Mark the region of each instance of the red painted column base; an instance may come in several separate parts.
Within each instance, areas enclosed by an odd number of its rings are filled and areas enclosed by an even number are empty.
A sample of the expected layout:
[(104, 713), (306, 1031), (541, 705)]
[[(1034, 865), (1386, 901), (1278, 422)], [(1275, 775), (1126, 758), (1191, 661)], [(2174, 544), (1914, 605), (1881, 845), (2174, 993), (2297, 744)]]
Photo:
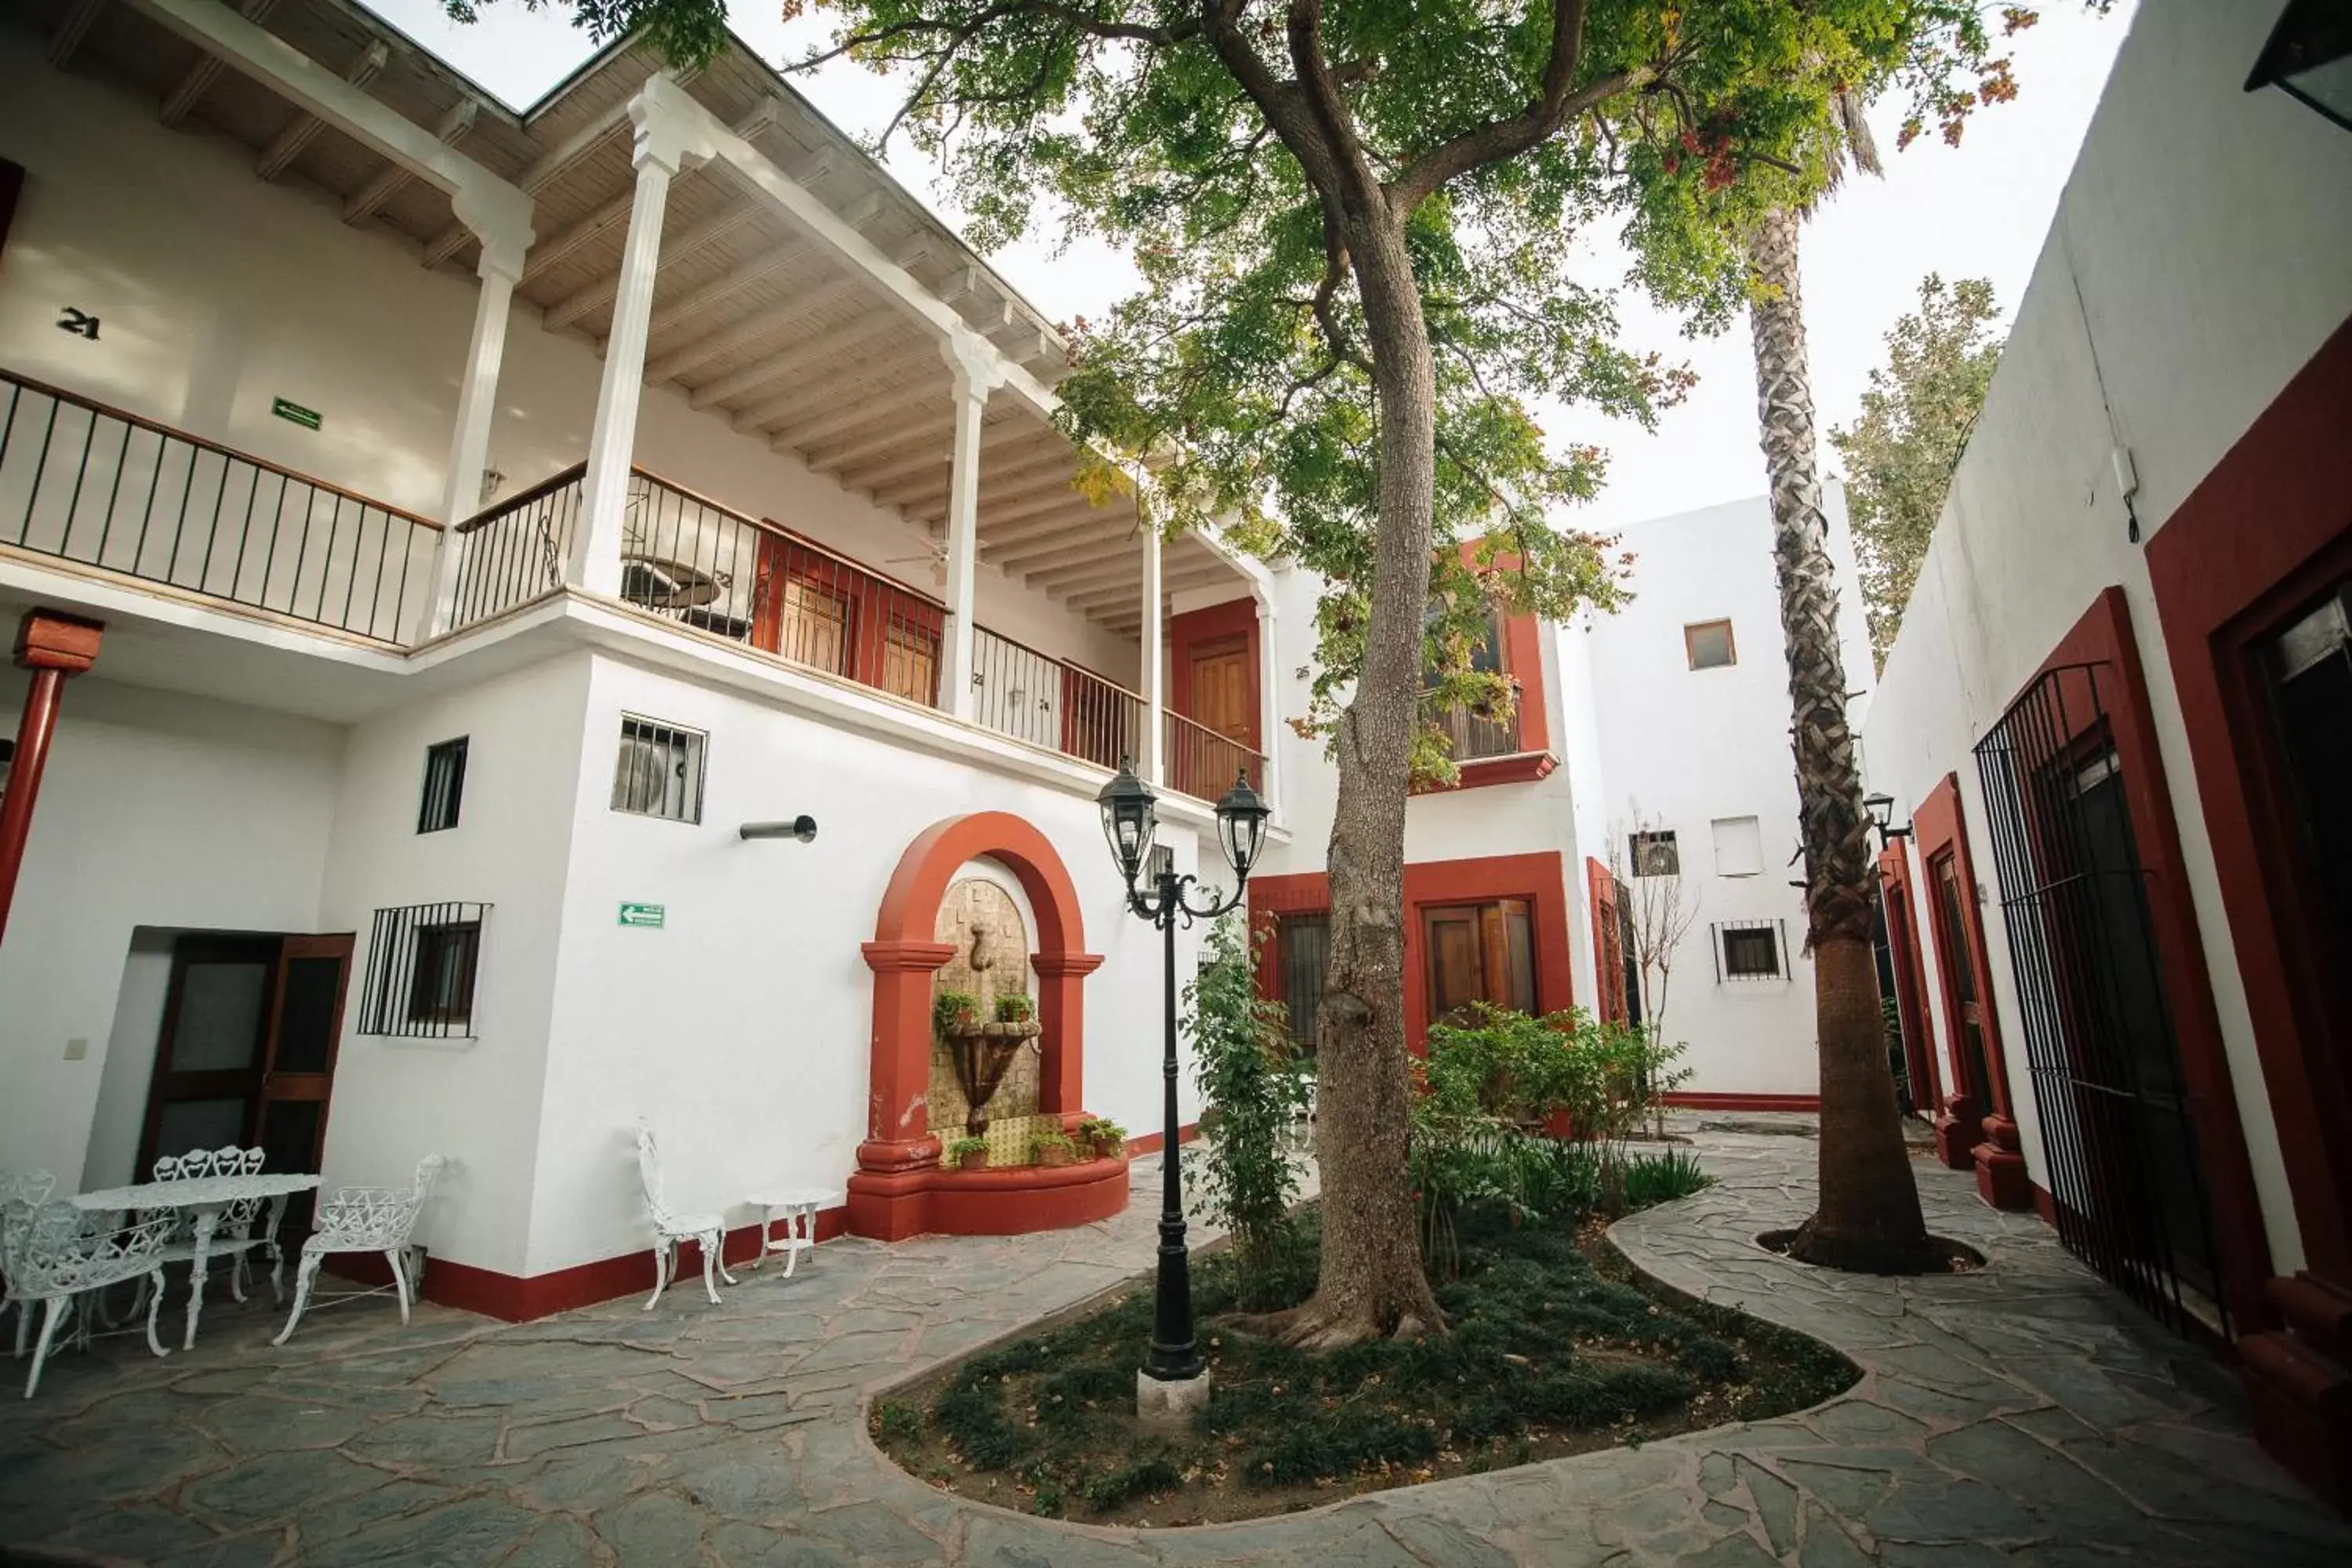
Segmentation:
[(2273, 1278), (2265, 1285), (2264, 1297), (2284, 1320), (2284, 1329), (2244, 1336), (2238, 1344), (2242, 1373), (2261, 1447), (2337, 1510), (2352, 1513), (2352, 1294), (2305, 1272), (2291, 1279)]
[(1969, 1170), (1974, 1163), (1973, 1149), (1981, 1138), (1975, 1104), (1966, 1094), (1948, 1095), (1934, 1121), (1936, 1155), (1941, 1163), (1952, 1170)]
[(2033, 1208), (2032, 1186), (2021, 1153), (2018, 1131), (2014, 1121), (1997, 1113), (1983, 1120), (1984, 1139), (1971, 1152), (1980, 1199), (1994, 1208), (2011, 1211), (2025, 1211)]
[(849, 1178), (847, 1228), (852, 1234), (897, 1242), (920, 1234), (1014, 1235), (1093, 1224), (1124, 1211), (1129, 1195), (1129, 1161), (1114, 1155), (1060, 1166), (1024, 1166), (969, 1171), (936, 1165), (891, 1173), (861, 1170)]

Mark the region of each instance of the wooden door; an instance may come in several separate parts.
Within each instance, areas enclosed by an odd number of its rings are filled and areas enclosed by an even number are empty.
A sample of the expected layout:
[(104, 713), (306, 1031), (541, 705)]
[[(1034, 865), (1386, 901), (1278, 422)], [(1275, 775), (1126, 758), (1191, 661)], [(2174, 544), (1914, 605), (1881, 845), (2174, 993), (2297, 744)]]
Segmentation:
[(1536, 1012), (1530, 904), (1524, 900), (1506, 900), (1485, 903), (1424, 907), (1423, 916), (1429, 1017), (1433, 1023), (1469, 1022), (1475, 1002), (1530, 1014)]
[(1954, 854), (1946, 851), (1930, 863), (1938, 964), (1947, 1006), (1958, 1037), (1958, 1066), (1979, 1115), (1990, 1115), (1998, 1109), (1992, 1091), (1983, 1002), (1978, 987), (1979, 959), (1972, 947), (1963, 900), (1968, 895), (1959, 884)]
[(320, 1164), (354, 938), (347, 933), (323, 936), (290, 936), (283, 940), (278, 960), (261, 1084), (257, 1139), (264, 1149), (266, 1170), (316, 1173)]
[(895, 696), (927, 706), (936, 706), (940, 637), (920, 626), (896, 623), (886, 631), (881, 689)]
[(245, 1144), (250, 1140), (267, 1061), (280, 945), (278, 938), (188, 936), (176, 942), (134, 1179), (144, 1179), (157, 1156)]
[(1244, 768), (1254, 740), (1251, 714), (1252, 664), (1245, 634), (1194, 645), (1189, 658), (1189, 718), (1210, 736), (1192, 734), (1191, 745), (1180, 741), (1171, 760), (1177, 787), (1202, 799), (1218, 799)]

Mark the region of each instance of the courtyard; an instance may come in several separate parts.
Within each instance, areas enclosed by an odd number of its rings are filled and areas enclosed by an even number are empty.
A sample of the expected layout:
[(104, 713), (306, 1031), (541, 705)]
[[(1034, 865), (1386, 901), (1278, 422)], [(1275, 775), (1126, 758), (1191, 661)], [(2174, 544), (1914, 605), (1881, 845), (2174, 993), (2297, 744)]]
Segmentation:
[(0, 1552), (8, 1561), (146, 1563), (1093, 1564), (2335, 1564), (2352, 1559), (2352, 1528), (2323, 1511), (2256, 1448), (2229, 1371), (2140, 1317), (2032, 1217), (1985, 1208), (1967, 1175), (1914, 1162), (1931, 1227), (1981, 1249), (1990, 1267), (1954, 1278), (1890, 1279), (1821, 1273), (1763, 1253), (1751, 1238), (1809, 1210), (1816, 1145), (1801, 1118), (1680, 1119), (1716, 1187), (1618, 1222), (1612, 1237), (1637, 1267), (1668, 1286), (1818, 1336), (1864, 1369), (1854, 1390), (1801, 1415), (1366, 1497), (1277, 1519), (1192, 1530), (1108, 1529), (1038, 1521), (949, 1497), (890, 1466), (867, 1437), (865, 1410), (875, 1393), (1123, 1281), (1150, 1256), (1156, 1157), (1135, 1162), (1129, 1207), (1099, 1225), (1017, 1237), (828, 1242), (788, 1281), (774, 1266), (740, 1275), (717, 1309), (681, 1289), (647, 1314), (634, 1297), (531, 1324), (508, 1325), (427, 1305), (405, 1330), (383, 1299), (317, 1311), (282, 1350), (266, 1289), (241, 1308), (221, 1302), (195, 1350), (156, 1362), (135, 1335), (57, 1360), (37, 1399), (0, 1404)]

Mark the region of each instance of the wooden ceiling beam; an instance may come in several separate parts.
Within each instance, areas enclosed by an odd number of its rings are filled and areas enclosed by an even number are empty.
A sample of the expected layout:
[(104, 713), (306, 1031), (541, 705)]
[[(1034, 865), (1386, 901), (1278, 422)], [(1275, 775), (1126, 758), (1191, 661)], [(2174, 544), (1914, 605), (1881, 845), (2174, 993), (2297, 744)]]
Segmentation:
[(907, 426), (900, 416), (908, 411), (947, 404), (952, 394), (943, 377), (923, 379), (887, 393), (854, 397), (827, 417), (798, 424), (760, 421), (756, 414), (745, 416), (740, 424), (767, 424), (776, 445), (807, 452), (886, 419), (896, 422), (902, 436)]
[[(687, 230), (665, 234), (656, 264), (656, 275), (688, 258), (759, 216), (762, 205), (744, 197)], [(619, 288), (619, 272), (576, 289), (547, 311), (542, 323), (550, 330), (562, 330), (588, 313), (610, 305)]]
[[(795, 373), (822, 364), (896, 329), (899, 323), (894, 316), (877, 311), (824, 330), (803, 341), (694, 389), (689, 400), (698, 409), (725, 404), (746, 393), (764, 387)], [(796, 300), (784, 308), (793, 319), (804, 313)]]
[(941, 407), (935, 415), (914, 423), (899, 422), (887, 430), (812, 457), (809, 465), (814, 471), (845, 476), (888, 457), (913, 443), (928, 441), (948, 433), (952, 428), (952, 410)]
[[(415, 178), (411, 172), (398, 163), (389, 163), (344, 203), (343, 222), (358, 225), (374, 215)], [(436, 137), (445, 145), (455, 146), (470, 132), (478, 115), (480, 101), (469, 96), (457, 100), (434, 126)]]
[[(767, 401), (739, 412), (733, 423), (740, 431), (767, 430), (835, 416), (847, 420), (858, 413), (856, 406), (846, 406), (839, 389), (827, 384), (793, 387)], [(937, 353), (919, 344), (883, 350), (871, 359), (861, 359), (857, 369), (869, 378), (882, 378), (897, 374), (911, 363), (927, 363), (933, 369), (941, 368)], [(943, 379), (933, 387), (944, 400)]]
[[(176, 127), (194, 107), (226, 68), (224, 61), (210, 52), (202, 52), (180, 80), (162, 100), (158, 121), (166, 127)], [(248, 22), (260, 23), (273, 7), (276, 0), (240, 0), (238, 11)]]
[(74, 0), (51, 34), (47, 52), (47, 63), (55, 68), (62, 69), (67, 68), (107, 0)]
[[(326, 127), (325, 122), (313, 114), (301, 110), (274, 137), (257, 160), (254, 172), (263, 182), (274, 181)], [(382, 39), (370, 43), (344, 69), (341, 79), (354, 88), (363, 87), (382, 72), (390, 58), (390, 48)]]
[[(649, 359), (646, 380), (656, 384), (677, 380), (685, 373), (734, 351), (745, 343), (802, 323), (811, 312), (828, 307), (855, 289), (855, 280), (844, 278), (831, 280), (792, 299), (764, 308), (668, 353)], [(660, 323), (652, 331), (662, 331)]]

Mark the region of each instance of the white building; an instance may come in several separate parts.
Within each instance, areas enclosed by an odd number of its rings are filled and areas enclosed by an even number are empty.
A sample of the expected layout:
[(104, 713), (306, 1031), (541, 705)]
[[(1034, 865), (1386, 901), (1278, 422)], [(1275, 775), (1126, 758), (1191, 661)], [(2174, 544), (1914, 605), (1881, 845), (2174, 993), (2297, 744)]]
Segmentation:
[[(1884, 857), (1906, 1033), (1938, 1042), (1939, 1149), (1996, 1204), (2037, 1207), (2094, 1267), (2186, 1334), (2234, 1345), (2266, 1446), (2339, 1505), (2352, 1499), (2352, 942), (2343, 774), (2352, 708), (2352, 132), (2266, 82), (2283, 5), (2143, 0), (2081, 151), (1905, 616), (1864, 734), (1869, 779), (1910, 826)], [(2340, 95), (2341, 55), (2305, 88)]]
[[(940, 986), (1033, 995), (1040, 1031), (992, 1104), (999, 1138), (1090, 1113), (1158, 1126), (1160, 944), (1126, 909), (1093, 798), (1125, 753), (1161, 789), (1162, 836), (1179, 869), (1219, 879), (1209, 803), (1246, 772), (1276, 807), (1253, 909), (1283, 934), (1269, 984), (1313, 959), (1332, 789), (1317, 745), (1295, 737), (1317, 584), (1192, 538), (1163, 545), (1072, 489), (1079, 457), (1049, 422), (1063, 347), (1045, 320), (744, 49), (679, 84), (639, 49), (613, 47), (527, 111), (504, 107), (346, 0), (282, 0), (257, 22), (213, 0), (31, 0), (0, 29), (0, 613), (26, 629), (0, 699), (26, 711), (0, 814), (0, 1164), (111, 1185), (166, 1151), (244, 1142), (334, 1182), (395, 1180), (429, 1152), (453, 1160), (426, 1222), (435, 1297), (515, 1318), (639, 1289), (648, 1272), (630, 1134), (641, 1116), (662, 1133), (674, 1204), (724, 1210), (748, 1250), (755, 1188), (781, 1181), (848, 1191), (822, 1224), (883, 1237), (1077, 1224), (1126, 1201), (1122, 1163), (945, 1170), (940, 1142), (964, 1104), (930, 1025)], [(1497, 628), (1496, 656), (1524, 692), (1512, 724), (1463, 726), (1464, 786), (1412, 804), (1410, 1028), (1475, 995), (1550, 1011), (1598, 998), (1590, 858), (1602, 859), (1596, 724), (1570, 640), (1526, 618)], [(814, 840), (743, 839), (738, 827), (805, 816)]]
[[(1671, 968), (1633, 987), (1638, 1002), (1650, 1002), (1668, 1037), (1686, 1043), (1691, 1082), (1677, 1099), (1702, 1107), (1811, 1108), (1817, 1086), (1815, 1001), (1799, 858), (1799, 804), (1789, 737), (1790, 712), (1769, 499), (1761, 496), (1624, 527), (1618, 543), (1633, 557), (1630, 603), (1612, 616), (1589, 616), (1561, 635), (1584, 671), (1597, 736), (1603, 832), (1595, 879), (1612, 870), (1636, 954), (1650, 944), (1669, 949)], [(1842, 487), (1830, 484), (1823, 491), (1853, 721), (1864, 714), (1873, 669)]]

